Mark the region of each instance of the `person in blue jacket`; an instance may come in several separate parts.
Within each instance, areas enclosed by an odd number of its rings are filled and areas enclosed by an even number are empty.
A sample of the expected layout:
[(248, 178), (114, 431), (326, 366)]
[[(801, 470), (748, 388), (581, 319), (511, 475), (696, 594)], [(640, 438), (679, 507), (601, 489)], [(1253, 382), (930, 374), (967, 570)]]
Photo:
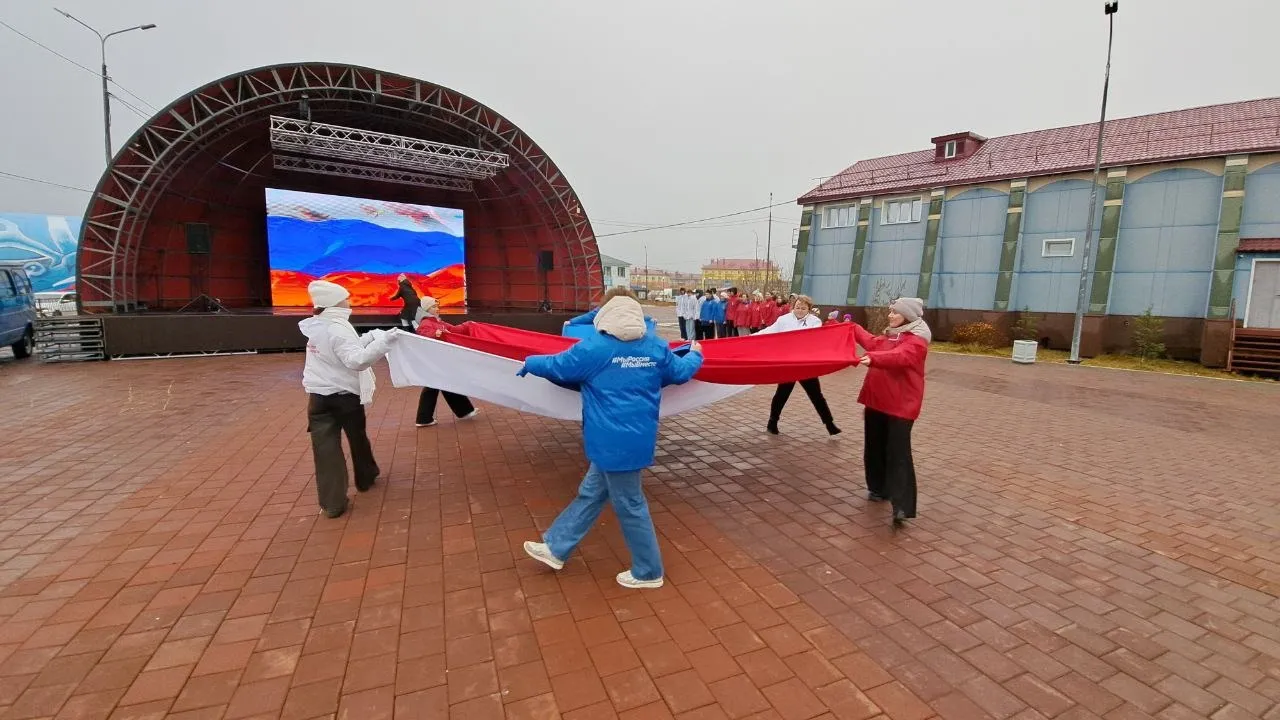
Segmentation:
[(643, 312), (637, 300), (626, 296), (613, 298), (598, 311), (594, 324), (599, 333), (583, 339), (561, 354), (528, 357), (519, 375), (531, 374), (562, 385), (577, 386), (581, 391), (584, 450), (590, 464), (576, 496), (543, 535), (543, 542), (525, 542), (524, 549), (531, 557), (559, 571), (597, 519), (607, 499), (612, 504), (633, 561), (630, 569), (617, 574), (617, 582), (625, 588), (657, 588), (663, 585), (664, 572), (656, 534), (642, 486), (641, 471), (653, 464), (657, 440), (662, 387), (688, 382), (702, 365), (701, 345), (695, 341), (685, 357), (674, 354), (664, 340), (647, 331)]
[(702, 335), (701, 339), (715, 339), (716, 335), (716, 321), (718, 301), (713, 290), (708, 290), (703, 303), (699, 311), (699, 318), (702, 328)]
[[(626, 286), (615, 286), (606, 292), (601, 306), (593, 309), (588, 312), (565, 321), (564, 325), (592, 325), (601, 307), (613, 298), (621, 296), (635, 298), (635, 294)], [(645, 322), (650, 333), (657, 333), (656, 320), (646, 315)]]
[(728, 337), (727, 313), (728, 299), (728, 294), (722, 291), (717, 298), (715, 310), (716, 338), (723, 338)]

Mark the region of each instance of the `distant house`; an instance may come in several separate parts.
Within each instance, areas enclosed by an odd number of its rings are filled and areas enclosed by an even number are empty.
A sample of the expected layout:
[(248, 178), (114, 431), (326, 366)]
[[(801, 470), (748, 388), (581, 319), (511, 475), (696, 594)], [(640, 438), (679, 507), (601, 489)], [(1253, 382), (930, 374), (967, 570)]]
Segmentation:
[(631, 283), (630, 271), (631, 263), (600, 253), (604, 286), (606, 290), (613, 287), (628, 287)]
[[(823, 306), (864, 307), (884, 304), (896, 294), (926, 298), (929, 322), (943, 339), (956, 324), (979, 321), (1007, 324), (1024, 311), (1034, 316), (1040, 337), (1054, 347), (1069, 346), (1082, 269), (1098, 126), (1094, 123), (989, 138), (967, 131), (934, 136), (925, 150), (859, 161), (798, 199), (803, 209), (791, 290), (806, 293)], [(1133, 317), (1148, 311), (1165, 319), (1165, 342), (1172, 353), (1214, 364), (1225, 362), (1230, 327), (1239, 320), (1248, 328), (1280, 328), (1280, 98), (1268, 98), (1107, 121), (1097, 200), (1082, 355), (1125, 350), (1131, 340)]]

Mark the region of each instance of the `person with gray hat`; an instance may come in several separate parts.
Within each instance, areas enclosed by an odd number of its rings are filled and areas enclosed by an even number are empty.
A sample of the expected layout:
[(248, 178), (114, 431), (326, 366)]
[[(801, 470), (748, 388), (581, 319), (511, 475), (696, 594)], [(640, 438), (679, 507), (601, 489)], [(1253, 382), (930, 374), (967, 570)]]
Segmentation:
[(866, 351), (859, 362), (868, 370), (857, 402), (864, 405), (864, 462), (868, 499), (873, 502), (890, 501), (893, 509), (892, 520), (895, 526), (917, 515), (917, 485), (911, 446), (911, 430), (921, 411), (924, 391), (924, 372), (931, 332), (923, 318), (924, 304), (920, 298), (898, 298), (889, 305), (889, 326), (883, 335), (874, 335), (858, 324), (853, 325), (856, 343)]

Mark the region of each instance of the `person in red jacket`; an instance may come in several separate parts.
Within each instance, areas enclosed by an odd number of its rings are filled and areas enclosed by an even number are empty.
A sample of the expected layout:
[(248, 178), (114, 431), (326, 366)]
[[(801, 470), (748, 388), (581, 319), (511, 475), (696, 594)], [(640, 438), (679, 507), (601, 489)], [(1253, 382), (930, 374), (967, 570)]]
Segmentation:
[(840, 323), (839, 318), (839, 310), (832, 310), (828, 315), (826, 319), (823, 324), (825, 326), (835, 325)]
[(748, 324), (750, 334), (754, 334), (760, 331), (765, 325), (764, 321), (765, 313), (767, 308), (772, 321), (772, 307), (775, 305), (771, 302), (766, 303), (764, 295), (759, 291), (755, 291), (749, 313)]
[[(453, 330), (452, 326), (440, 319), (438, 302), (429, 295), (422, 298), (422, 316), (416, 332), (421, 336), (439, 339)], [(422, 428), (436, 425), (435, 411), (441, 390), (424, 387), (420, 394), (416, 416), (416, 427)], [(463, 420), (473, 418), (479, 413), (468, 397), (444, 390), (443, 394), (447, 405), (456, 417)]]
[(725, 313), (726, 317), (725, 322), (728, 337), (733, 337), (737, 335), (737, 328), (742, 299), (736, 286), (728, 288), (728, 295)]
[(917, 486), (911, 447), (911, 429), (921, 410), (924, 390), (924, 372), (931, 332), (923, 317), (923, 301), (918, 298), (899, 298), (890, 304), (888, 327), (884, 336), (873, 335), (855, 322), (853, 327), (856, 341), (866, 351), (859, 362), (868, 369), (858, 400), (864, 407), (864, 465), (869, 500), (874, 502), (891, 501), (895, 526), (917, 515)]

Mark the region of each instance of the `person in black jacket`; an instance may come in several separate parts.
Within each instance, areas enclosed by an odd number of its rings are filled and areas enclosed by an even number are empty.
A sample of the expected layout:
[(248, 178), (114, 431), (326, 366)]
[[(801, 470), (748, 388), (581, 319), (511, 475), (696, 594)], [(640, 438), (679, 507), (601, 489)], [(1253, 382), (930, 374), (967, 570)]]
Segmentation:
[(403, 301), (403, 307), (399, 314), (400, 326), (416, 329), (417, 325), (417, 317), (421, 304), (420, 297), (406, 275), (402, 273), (398, 277), (398, 290), (390, 299)]

